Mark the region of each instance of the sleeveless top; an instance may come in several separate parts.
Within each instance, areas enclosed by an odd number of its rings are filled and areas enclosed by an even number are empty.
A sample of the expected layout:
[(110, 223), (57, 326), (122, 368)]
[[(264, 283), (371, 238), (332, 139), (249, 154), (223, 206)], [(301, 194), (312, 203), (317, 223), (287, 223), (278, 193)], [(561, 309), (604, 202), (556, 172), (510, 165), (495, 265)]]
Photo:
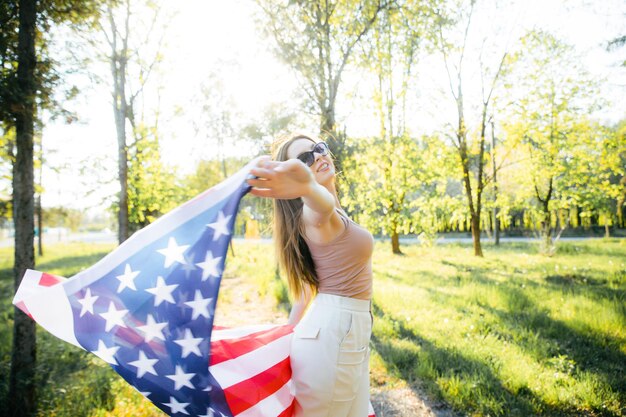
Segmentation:
[(371, 300), (372, 294), (372, 264), (371, 260), (374, 244), (373, 236), (369, 231), (346, 217), (338, 210), (345, 227), (343, 232), (331, 241), (323, 244), (312, 242), (305, 235), (304, 237), (314, 262), (319, 283), (318, 292), (354, 298)]

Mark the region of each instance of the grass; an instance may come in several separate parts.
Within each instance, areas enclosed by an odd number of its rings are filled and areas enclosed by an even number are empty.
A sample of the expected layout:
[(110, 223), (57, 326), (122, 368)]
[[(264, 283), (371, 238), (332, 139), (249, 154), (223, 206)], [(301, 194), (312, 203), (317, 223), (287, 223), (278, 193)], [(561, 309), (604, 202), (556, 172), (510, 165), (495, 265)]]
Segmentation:
[[(388, 244), (377, 243), (374, 260), (375, 275), (373, 309), (375, 317), (372, 341), (371, 377), (373, 385), (385, 389), (410, 384), (420, 385), (433, 399), (442, 401), (461, 413), (473, 416), (626, 416), (626, 239), (608, 239), (561, 244), (555, 257), (540, 256), (536, 244), (509, 243), (496, 247), (485, 244), (485, 258), (474, 258), (470, 245), (444, 245), (432, 248), (404, 246), (405, 256), (392, 255)], [(40, 416), (156, 416), (162, 414), (116, 376), (110, 368), (101, 366), (88, 355), (39, 331), (38, 335), (40, 374)], [(272, 246), (238, 241), (229, 257), (225, 277), (245, 277), (255, 283), (259, 295), (271, 294), (284, 305), (287, 301), (284, 283), (276, 278)], [(12, 280), (10, 249), (0, 249), (0, 314), (4, 319), (0, 328), (0, 409), (5, 405), (10, 353)], [(86, 245), (49, 246), (46, 256), (38, 261), (38, 269), (68, 277), (92, 264), (110, 250), (110, 246)], [(235, 308), (222, 298), (220, 308)]]

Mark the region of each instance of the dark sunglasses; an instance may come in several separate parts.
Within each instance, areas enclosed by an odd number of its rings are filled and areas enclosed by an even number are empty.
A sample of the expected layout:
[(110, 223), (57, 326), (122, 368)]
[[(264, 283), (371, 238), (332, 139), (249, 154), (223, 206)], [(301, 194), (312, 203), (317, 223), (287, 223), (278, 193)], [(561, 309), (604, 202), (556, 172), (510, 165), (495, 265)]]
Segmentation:
[(315, 145), (311, 151), (304, 152), (298, 155), (297, 158), (308, 166), (312, 166), (315, 161), (315, 152), (323, 156), (327, 155), (329, 153), (329, 149), (327, 144), (323, 142), (320, 142)]

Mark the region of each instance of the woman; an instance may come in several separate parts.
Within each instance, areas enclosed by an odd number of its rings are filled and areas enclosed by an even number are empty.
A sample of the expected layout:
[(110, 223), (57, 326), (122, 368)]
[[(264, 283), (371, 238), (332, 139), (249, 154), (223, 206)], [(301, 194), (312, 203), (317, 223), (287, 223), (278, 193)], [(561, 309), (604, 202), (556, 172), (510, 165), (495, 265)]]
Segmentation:
[(296, 300), (290, 313), (289, 322), (296, 325), (291, 348), (292, 378), (295, 386), (296, 416), (363, 417), (368, 416), (369, 396), (369, 344), (372, 322), (370, 310), (372, 287), (371, 255), (373, 248), (373, 239), (370, 233), (349, 219), (339, 204), (335, 184), (335, 168), (326, 144), (301, 135), (278, 143), (272, 160), (264, 159), (250, 172), (258, 178), (249, 180), (254, 195), (273, 198), (275, 211), (274, 234), (279, 262), (288, 279), (290, 290)]

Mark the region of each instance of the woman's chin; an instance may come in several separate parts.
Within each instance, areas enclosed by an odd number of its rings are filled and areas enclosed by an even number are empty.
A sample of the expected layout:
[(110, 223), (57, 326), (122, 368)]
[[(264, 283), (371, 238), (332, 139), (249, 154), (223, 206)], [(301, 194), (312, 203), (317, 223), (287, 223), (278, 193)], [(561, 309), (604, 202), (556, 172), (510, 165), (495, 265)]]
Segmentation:
[(315, 177), (318, 183), (325, 185), (328, 184), (332, 183), (335, 179), (335, 171), (334, 167), (330, 167), (327, 169), (316, 173)]

